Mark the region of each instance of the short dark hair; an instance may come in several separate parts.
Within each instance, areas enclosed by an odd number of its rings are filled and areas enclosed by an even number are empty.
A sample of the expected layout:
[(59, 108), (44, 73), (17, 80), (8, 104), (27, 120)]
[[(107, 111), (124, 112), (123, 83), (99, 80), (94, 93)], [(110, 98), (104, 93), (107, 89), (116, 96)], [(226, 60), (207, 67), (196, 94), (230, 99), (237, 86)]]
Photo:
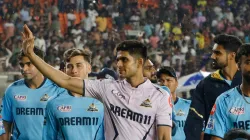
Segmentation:
[(156, 74), (157, 78), (160, 78), (161, 74), (165, 74), (171, 77), (173, 77), (177, 79), (177, 77), (176, 72), (174, 68), (169, 66), (164, 66), (162, 67), (158, 70)]
[(250, 135), (244, 130), (240, 129), (231, 129), (233, 130), (229, 130), (224, 136), (224, 139), (222, 140), (233, 140), (239, 138), (241, 138), (249, 140), (250, 139)]
[[(40, 49), (39, 49), (35, 47), (34, 46), (34, 50), (33, 48), (35, 54), (39, 56), (40, 58), (44, 60), (45, 54), (45, 52)], [(20, 50), (19, 54), (18, 55), (18, 59), (20, 60), (23, 58), (21, 57), (26, 57), (26, 56), (23, 51), (24, 50)]]
[(144, 62), (146, 61), (147, 57), (147, 47), (142, 43), (136, 40), (126, 40), (122, 42), (117, 45), (116, 50), (116, 54), (119, 51), (127, 51), (130, 53), (128, 54), (134, 55), (138, 57), (138, 56), (143, 58)]
[(83, 49), (79, 49), (73, 48), (74, 49), (69, 49), (65, 51), (63, 56), (64, 60), (64, 62), (69, 62), (72, 57), (77, 56), (83, 56), (84, 60), (88, 62), (90, 64), (91, 64), (92, 54), (92, 52), (88, 50), (84, 49), (83, 51)]
[(240, 60), (242, 56), (249, 56), (250, 54), (250, 44), (245, 44), (241, 46), (238, 50), (236, 56), (236, 62), (238, 63)]
[(237, 37), (232, 35), (224, 34), (221, 34), (217, 35), (214, 39), (214, 43), (216, 43), (223, 46), (225, 50), (230, 52), (234, 52), (236, 53), (238, 49), (242, 44), (242, 41)]

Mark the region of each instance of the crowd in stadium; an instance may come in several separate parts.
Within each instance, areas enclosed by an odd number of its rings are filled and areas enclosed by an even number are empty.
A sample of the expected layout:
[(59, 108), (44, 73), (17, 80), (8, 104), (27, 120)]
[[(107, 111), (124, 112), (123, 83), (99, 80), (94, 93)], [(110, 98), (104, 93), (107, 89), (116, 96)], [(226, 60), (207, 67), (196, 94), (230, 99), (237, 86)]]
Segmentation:
[[(47, 52), (46, 61), (51, 64), (57, 67), (62, 59), (63, 52), (69, 48), (73, 47), (90, 49), (93, 53), (93, 61), (92, 65), (98, 68), (107, 67), (116, 69), (113, 63), (113, 49), (120, 40), (131, 39), (137, 39), (146, 44), (151, 53), (150, 56), (158, 69), (159, 65), (167, 66), (172, 65), (178, 73), (178, 77), (203, 69), (206, 64), (211, 52), (212, 41), (215, 35), (221, 33), (235, 34), (248, 44), (249, 40), (249, 14), (249, 1), (243, 0), (207, 0), (155, 0), (153, 5), (142, 0), (137, 5), (136, 1), (128, 0), (114, 1), (108, 0), (98, 1), (95, 3), (90, 3), (93, 1), (84, 1), (83, 5), (79, 7), (77, 1), (63, 0), (4, 0), (0, 3), (1, 7), (0, 14), (0, 24), (1, 46), (0, 55), (2, 67), (1, 71), (18, 71), (19, 69), (16, 59), (16, 53), (20, 50), (21, 38), (20, 33), (24, 24), (29, 25), (36, 37), (36, 45)], [(136, 35), (130, 34), (130, 30), (135, 31)]]
[[(0, 53), (1, 72), (21, 72), (23, 78), (16, 81), (7, 88), (2, 101), (0, 123), (0, 139), (42, 139), (46, 140), (57, 139), (67, 139), (71, 140), (84, 139), (90, 140), (95, 139), (119, 139), (126, 140), (130, 139), (189, 140), (228, 140), (240, 138), (246, 140), (250, 140), (250, 105), (250, 37), (250, 1), (244, 0), (88, 0), (0, 0), (0, 38), (1, 42)], [(199, 83), (193, 91), (191, 100), (184, 99), (177, 94), (179, 78), (200, 70), (212, 72)]]

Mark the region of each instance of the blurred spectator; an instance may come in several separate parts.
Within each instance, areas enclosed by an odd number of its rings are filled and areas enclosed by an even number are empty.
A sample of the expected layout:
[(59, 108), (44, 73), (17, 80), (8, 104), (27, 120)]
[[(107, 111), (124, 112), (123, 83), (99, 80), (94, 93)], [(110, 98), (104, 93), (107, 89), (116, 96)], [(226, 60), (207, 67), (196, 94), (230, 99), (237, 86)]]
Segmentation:
[(211, 70), (205, 58), (210, 52), (214, 36), (221, 33), (227, 33), (239, 36), (246, 43), (250, 42), (249, 36), (250, 30), (250, 11), (249, 2), (245, 0), (226, 2), (228, 1), (202, 0), (149, 0), (145, 1), (123, 0), (118, 1), (104, 0), (89, 1), (75, 0), (27, 1), (14, 1), (6, 0), (0, 4), (0, 41), (2, 50), (0, 59), (6, 61), (9, 55), (5, 50), (9, 50), (13, 56), (10, 63), (3, 63), (5, 68), (16, 68), (15, 53), (19, 49), (17, 43), (20, 37), (24, 23), (28, 25), (36, 35), (36, 46), (47, 52), (47, 59), (51, 64), (55, 63), (55, 58), (61, 58), (64, 51), (69, 48), (91, 49), (91, 51), (102, 50), (101, 55), (97, 53), (92, 56), (99, 68), (108, 66), (112, 69), (116, 69), (112, 52), (118, 42), (127, 39), (137, 39), (144, 43), (149, 48), (151, 56), (157, 68), (162, 65), (175, 67), (177, 72), (179, 72), (181, 76), (192, 73), (200, 70), (201, 66), (207, 70)]

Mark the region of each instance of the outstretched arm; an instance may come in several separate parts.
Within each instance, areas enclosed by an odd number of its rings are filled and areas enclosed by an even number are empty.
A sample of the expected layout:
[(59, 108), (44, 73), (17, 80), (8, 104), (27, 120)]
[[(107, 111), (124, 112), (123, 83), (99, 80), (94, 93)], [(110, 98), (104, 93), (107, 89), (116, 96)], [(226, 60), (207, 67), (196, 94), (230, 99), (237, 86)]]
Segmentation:
[(82, 79), (74, 77), (71, 77), (64, 73), (54, 68), (45, 62), (39, 57), (34, 53), (34, 38), (33, 34), (27, 26), (28, 25), (24, 25), (24, 32), (22, 33), (23, 39), (23, 45), (22, 47), (23, 51), (28, 58), (29, 56), (29, 58), (32, 63), (43, 75), (51, 80), (60, 86), (69, 90), (76, 93), (83, 94), (83, 90), (84, 86)]

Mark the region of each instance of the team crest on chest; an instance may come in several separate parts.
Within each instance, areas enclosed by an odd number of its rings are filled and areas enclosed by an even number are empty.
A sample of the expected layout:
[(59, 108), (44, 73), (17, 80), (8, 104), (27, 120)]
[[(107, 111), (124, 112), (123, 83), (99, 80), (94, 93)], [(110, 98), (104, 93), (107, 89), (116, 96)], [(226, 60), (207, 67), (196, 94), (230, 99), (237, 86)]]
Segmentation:
[(181, 109), (177, 111), (176, 116), (184, 116), (185, 114)]
[(40, 101), (48, 101), (49, 97), (48, 94), (44, 94), (41, 98)]
[(92, 103), (87, 110), (87, 111), (96, 112), (98, 111), (98, 108), (94, 105), (96, 104)]
[(152, 104), (150, 100), (148, 99), (146, 99), (146, 100), (142, 102), (140, 106), (148, 107), (152, 108), (152, 105), (150, 104)]

